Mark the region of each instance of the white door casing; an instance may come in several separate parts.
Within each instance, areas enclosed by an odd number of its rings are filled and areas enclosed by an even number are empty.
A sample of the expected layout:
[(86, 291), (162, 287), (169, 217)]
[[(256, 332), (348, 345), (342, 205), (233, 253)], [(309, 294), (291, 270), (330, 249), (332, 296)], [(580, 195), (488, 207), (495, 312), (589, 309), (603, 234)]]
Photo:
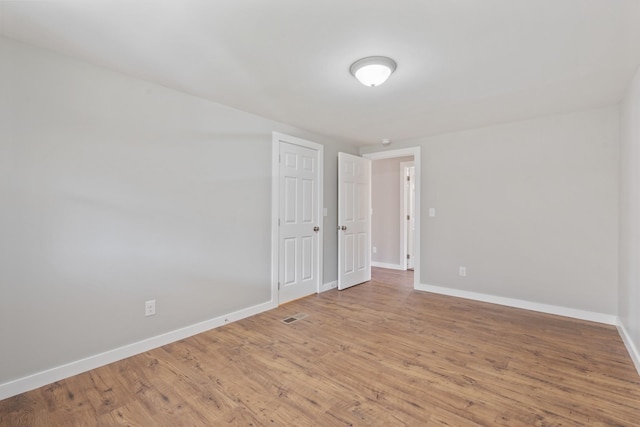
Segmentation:
[(272, 275), (279, 305), (317, 292), (321, 283), (322, 233), (321, 227), (322, 193), (322, 164), (323, 150), (321, 145), (274, 132), (274, 161), (277, 153), (277, 185), (274, 177), (274, 210), (277, 229), (276, 245), (272, 248), (276, 251), (273, 267), (275, 271)]
[(370, 256), (371, 236), (371, 160), (364, 158), (344, 153), (338, 153), (338, 228), (339, 238), (338, 251), (338, 289), (341, 290), (371, 280), (371, 260)]

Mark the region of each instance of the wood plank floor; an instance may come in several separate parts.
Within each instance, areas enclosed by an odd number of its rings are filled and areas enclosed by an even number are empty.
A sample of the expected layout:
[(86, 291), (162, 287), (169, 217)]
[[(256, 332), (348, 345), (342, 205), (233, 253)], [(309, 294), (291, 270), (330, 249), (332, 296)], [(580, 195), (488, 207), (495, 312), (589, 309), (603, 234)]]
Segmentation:
[[(0, 402), (0, 426), (215, 426), (219, 425), (276, 426), (640, 426), (640, 379), (614, 327), (416, 291), (411, 287), (411, 273), (374, 269), (373, 281), (341, 292), (335, 290), (299, 300), (267, 312)], [(280, 321), (297, 312), (308, 313), (308, 317), (288, 325)]]

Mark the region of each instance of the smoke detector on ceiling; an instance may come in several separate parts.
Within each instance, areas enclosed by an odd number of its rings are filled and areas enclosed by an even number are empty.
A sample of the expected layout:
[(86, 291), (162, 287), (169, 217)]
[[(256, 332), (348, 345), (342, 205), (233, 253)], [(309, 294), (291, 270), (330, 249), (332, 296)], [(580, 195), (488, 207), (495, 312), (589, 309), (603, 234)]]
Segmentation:
[(391, 140), (387, 138), (383, 138), (381, 142), (383, 146), (387, 146), (391, 144)]

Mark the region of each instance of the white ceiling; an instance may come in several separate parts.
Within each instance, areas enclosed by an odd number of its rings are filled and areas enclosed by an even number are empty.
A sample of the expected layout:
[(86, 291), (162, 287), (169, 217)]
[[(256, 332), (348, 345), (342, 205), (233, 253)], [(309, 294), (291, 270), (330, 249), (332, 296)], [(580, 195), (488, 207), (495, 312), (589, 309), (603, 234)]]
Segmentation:
[[(0, 1), (0, 33), (8, 37), (67, 54), (116, 70), (294, 126), (361, 144), (378, 144), (383, 137), (395, 141), (509, 121), (608, 105), (619, 102), (640, 60), (640, 0), (148, 0), (51, 0), (43, 1)], [(349, 67), (356, 59), (372, 55), (390, 55), (399, 67), (384, 86), (365, 88), (349, 74)]]

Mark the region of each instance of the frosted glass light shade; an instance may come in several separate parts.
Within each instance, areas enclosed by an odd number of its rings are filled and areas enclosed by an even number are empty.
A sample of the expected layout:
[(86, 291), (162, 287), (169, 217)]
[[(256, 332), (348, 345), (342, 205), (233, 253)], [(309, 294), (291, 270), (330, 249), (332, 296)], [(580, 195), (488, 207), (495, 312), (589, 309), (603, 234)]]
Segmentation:
[(395, 70), (396, 68), (396, 62), (387, 57), (375, 56), (363, 58), (353, 63), (350, 68), (350, 72), (365, 86), (374, 87), (384, 83)]

